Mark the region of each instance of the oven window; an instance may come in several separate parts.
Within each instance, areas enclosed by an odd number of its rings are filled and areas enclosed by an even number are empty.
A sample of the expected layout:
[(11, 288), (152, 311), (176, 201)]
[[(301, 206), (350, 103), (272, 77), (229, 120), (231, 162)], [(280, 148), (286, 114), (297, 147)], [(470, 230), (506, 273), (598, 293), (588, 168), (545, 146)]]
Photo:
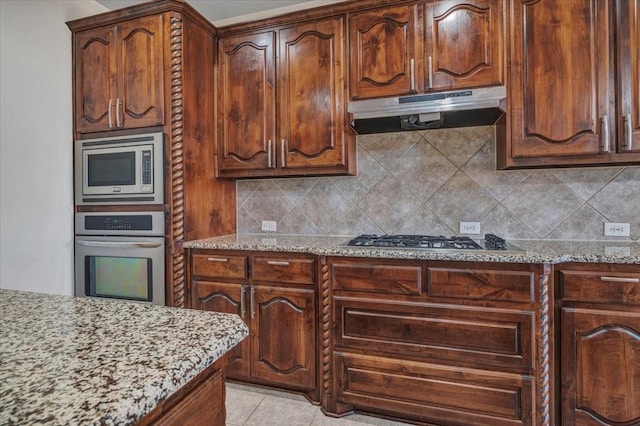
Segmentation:
[(135, 159), (136, 151), (125, 151), (127, 152), (102, 154), (91, 154), (87, 156), (88, 178), (88, 187), (136, 185)]
[(86, 256), (86, 278), (87, 292), (89, 296), (114, 298), (141, 301), (152, 301), (152, 259), (148, 258), (124, 257), (98, 256)]

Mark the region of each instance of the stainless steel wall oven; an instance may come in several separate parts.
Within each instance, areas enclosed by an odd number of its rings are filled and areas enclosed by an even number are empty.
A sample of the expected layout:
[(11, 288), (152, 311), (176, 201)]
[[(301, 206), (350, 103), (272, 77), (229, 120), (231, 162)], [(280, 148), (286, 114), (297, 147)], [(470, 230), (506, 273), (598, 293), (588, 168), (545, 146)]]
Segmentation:
[(164, 212), (160, 211), (150, 212), (99, 212), (75, 213), (75, 295), (119, 300), (161, 305), (165, 305), (165, 257)]

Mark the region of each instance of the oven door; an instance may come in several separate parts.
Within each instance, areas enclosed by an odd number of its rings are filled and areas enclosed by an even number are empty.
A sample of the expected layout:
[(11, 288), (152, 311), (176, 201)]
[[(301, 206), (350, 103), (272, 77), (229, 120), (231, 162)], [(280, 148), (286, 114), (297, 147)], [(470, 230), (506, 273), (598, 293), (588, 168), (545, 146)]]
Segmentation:
[(164, 237), (90, 236), (75, 236), (75, 295), (129, 301), (159, 305), (165, 305)]

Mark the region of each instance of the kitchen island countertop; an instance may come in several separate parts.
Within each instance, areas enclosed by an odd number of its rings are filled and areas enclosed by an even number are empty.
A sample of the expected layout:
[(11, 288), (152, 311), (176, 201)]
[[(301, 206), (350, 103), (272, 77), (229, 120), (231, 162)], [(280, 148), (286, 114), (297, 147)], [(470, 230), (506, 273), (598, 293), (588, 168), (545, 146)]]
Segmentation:
[(81, 425), (106, 424), (121, 425), (134, 423), (220, 358), (248, 334), (248, 329), (241, 319), (235, 315), (149, 305), (8, 290), (0, 290), (0, 425)]
[(624, 241), (570, 241), (548, 240), (507, 240), (521, 250), (512, 251), (415, 249), (407, 248), (353, 247), (345, 245), (353, 237), (345, 236), (316, 236), (265, 234), (233, 234), (218, 237), (185, 242), (184, 248), (195, 248), (233, 250), (300, 252), (329, 256), (339, 256), (404, 259), (472, 261), (506, 262), (513, 263), (551, 263), (578, 262), (640, 264), (640, 243)]

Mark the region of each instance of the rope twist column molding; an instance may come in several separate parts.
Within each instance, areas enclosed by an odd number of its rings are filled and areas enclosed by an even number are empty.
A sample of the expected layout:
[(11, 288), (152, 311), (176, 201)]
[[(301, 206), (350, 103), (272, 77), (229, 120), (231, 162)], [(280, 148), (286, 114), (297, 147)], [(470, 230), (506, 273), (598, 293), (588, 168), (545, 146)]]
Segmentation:
[(549, 284), (549, 275), (545, 274), (540, 277), (540, 343), (538, 351), (539, 359), (539, 404), (540, 426), (550, 426), (550, 344), (550, 324), (549, 315), (550, 311)]
[(331, 340), (331, 324), (330, 291), (329, 268), (325, 261), (322, 265), (322, 292), (321, 296), (322, 306), (322, 335), (323, 357), (322, 361), (323, 365), (323, 394), (326, 396), (330, 394), (330, 380)]
[[(184, 158), (183, 145), (183, 99), (182, 76), (182, 15), (173, 11), (170, 16), (170, 77), (171, 111), (171, 190), (172, 215), (171, 220), (173, 241), (180, 245), (184, 240), (184, 177), (183, 162)], [(173, 307), (185, 307), (185, 257), (183, 249), (178, 251), (172, 251), (172, 278)]]

